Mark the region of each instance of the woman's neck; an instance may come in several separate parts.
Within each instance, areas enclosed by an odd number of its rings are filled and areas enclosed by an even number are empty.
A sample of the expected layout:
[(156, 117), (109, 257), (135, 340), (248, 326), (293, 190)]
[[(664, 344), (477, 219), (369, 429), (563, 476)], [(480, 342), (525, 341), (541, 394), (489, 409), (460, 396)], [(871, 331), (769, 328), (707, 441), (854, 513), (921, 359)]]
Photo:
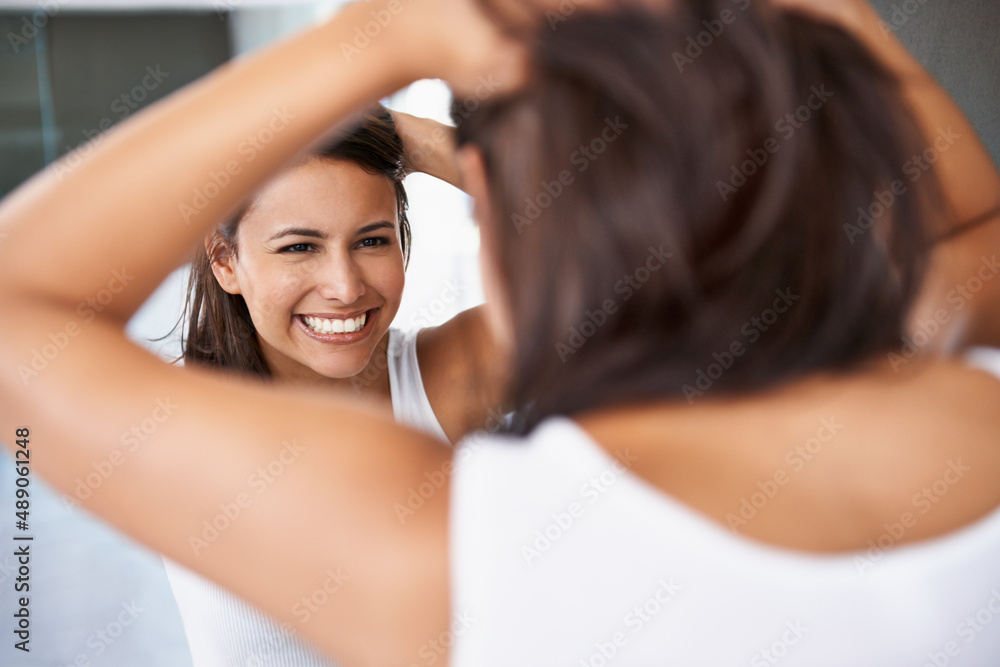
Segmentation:
[(375, 348), (365, 368), (357, 374), (349, 377), (327, 377), (304, 365), (288, 360), (284, 363), (276, 359), (266, 359), (272, 378), (278, 382), (311, 387), (326, 390), (345, 392), (368, 399), (389, 402), (391, 398), (387, 356), (389, 333), (385, 333)]

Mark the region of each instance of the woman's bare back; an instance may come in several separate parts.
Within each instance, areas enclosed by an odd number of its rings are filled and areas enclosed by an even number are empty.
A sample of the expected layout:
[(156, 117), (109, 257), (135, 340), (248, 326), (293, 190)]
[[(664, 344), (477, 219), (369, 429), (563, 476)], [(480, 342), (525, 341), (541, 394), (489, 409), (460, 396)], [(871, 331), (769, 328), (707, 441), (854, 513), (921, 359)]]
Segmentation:
[(577, 421), (607, 450), (628, 448), (636, 457), (631, 471), (708, 518), (755, 540), (814, 553), (868, 549), (869, 541), (899, 544), (941, 536), (979, 519), (1000, 505), (1000, 381), (985, 372), (956, 362), (933, 361), (892, 372), (886, 365), (853, 375), (808, 379), (756, 397), (611, 410), (583, 416)]

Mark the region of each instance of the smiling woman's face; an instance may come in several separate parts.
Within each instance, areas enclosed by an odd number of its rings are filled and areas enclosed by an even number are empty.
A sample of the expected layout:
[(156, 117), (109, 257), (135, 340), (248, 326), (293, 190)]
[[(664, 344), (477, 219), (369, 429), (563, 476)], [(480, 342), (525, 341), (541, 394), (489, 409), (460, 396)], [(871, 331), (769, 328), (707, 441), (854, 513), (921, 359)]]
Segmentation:
[(396, 199), (392, 181), (385, 176), (370, 174), (351, 162), (315, 157), (280, 176), (261, 191), (250, 209), (240, 221), (236, 236), (237, 256), (213, 264), (216, 277), (225, 291), (244, 296), (264, 355), (274, 376), (284, 379), (347, 378), (363, 372), (399, 308), (404, 282), (404, 262), (400, 241)]

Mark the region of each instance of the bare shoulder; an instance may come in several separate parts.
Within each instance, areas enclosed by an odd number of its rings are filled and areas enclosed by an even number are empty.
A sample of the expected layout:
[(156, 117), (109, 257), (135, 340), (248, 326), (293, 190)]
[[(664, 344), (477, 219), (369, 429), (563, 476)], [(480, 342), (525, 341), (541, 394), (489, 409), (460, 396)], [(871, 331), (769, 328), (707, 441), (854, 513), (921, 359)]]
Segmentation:
[(440, 326), (424, 329), (418, 334), (417, 351), (420, 369), (426, 393), (433, 409), (450, 440), (455, 442), (468, 433), (484, 426), (501, 401), (504, 375), (497, 348), (486, 322), (483, 307), (479, 306), (462, 312)]
[(444, 361), (446, 357), (453, 355), (457, 347), (469, 354), (478, 356), (483, 354), (492, 347), (491, 337), (486, 322), (483, 306), (477, 306), (461, 312), (443, 324), (421, 330), (418, 339), (418, 354), (427, 355), (428, 360), (433, 356), (435, 361)]
[(579, 421), (604, 448), (629, 447), (640, 456), (632, 470), (655, 486), (727, 528), (764, 542), (807, 551), (830, 552), (855, 550), (880, 537), (888, 525), (906, 525), (897, 543), (936, 538), (976, 521), (1000, 506), (1000, 379), (957, 362), (934, 361), (891, 373), (882, 371), (861, 376), (815, 378), (762, 396), (690, 406), (651, 406), (637, 410), (589, 416)]

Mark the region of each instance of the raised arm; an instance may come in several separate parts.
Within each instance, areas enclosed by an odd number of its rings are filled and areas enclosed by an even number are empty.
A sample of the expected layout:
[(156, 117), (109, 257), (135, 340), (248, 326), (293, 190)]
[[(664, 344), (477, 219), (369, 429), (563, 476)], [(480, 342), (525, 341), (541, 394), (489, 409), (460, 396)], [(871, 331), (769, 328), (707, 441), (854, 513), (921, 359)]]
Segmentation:
[[(468, 433), (478, 430), (494, 430), (500, 427), (508, 367), (503, 358), (504, 353), (487, 322), (485, 308), (479, 306), (463, 311), (443, 324), (421, 331), (418, 341), (418, 355), (424, 387), (436, 417), (451, 442), (457, 442)], [(456, 152), (455, 128), (430, 119), (418, 117), (398, 111), (392, 111), (397, 131), (403, 141), (408, 166), (411, 170), (427, 174), (464, 190), (464, 186)]]
[(408, 171), (424, 173), (439, 179), (459, 189), (463, 189), (462, 178), (456, 157), (455, 128), (429, 118), (420, 117), (394, 110), (392, 112), (397, 131), (403, 142)]
[[(417, 77), (438, 76), (459, 84), (485, 70), (503, 43), (469, 4), (447, 0), (407, 6), (393, 0), (348, 6), (336, 19), (249, 58), (228, 65), (127, 121), (96, 146), (83, 165), (50, 169), (35, 177), (0, 204), (0, 304), (0, 440), (13, 445), (17, 428), (29, 428), (30, 470), (72, 497), (79, 480), (98, 469), (107, 473), (82, 504), (156, 550), (239, 592), (347, 665), (409, 664), (424, 644), (448, 629), (447, 484), (402, 524), (395, 509), (429, 472), (449, 469), (448, 455), (438, 445), (345, 398), (337, 401), (166, 365), (129, 342), (122, 329), (132, 313), (215, 223), (282, 165), (352, 112)], [(375, 11), (392, 18), (363, 50), (353, 40)], [(513, 58), (498, 57), (499, 79), (512, 82), (519, 66)]]
[(905, 95), (926, 137), (928, 156), (916, 156), (904, 171), (912, 178), (906, 187), (919, 187), (921, 177), (933, 170), (941, 185), (948, 214), (936, 233), (942, 240), (935, 249), (925, 289), (912, 314), (911, 331), (936, 332), (927, 339), (924, 350), (951, 351), (974, 345), (1000, 346), (1000, 275), (997, 260), (1000, 256), (1000, 174), (967, 118), (940, 85), (909, 53), (866, 0), (773, 0), (777, 6), (801, 9), (837, 22), (852, 32), (902, 81)]

